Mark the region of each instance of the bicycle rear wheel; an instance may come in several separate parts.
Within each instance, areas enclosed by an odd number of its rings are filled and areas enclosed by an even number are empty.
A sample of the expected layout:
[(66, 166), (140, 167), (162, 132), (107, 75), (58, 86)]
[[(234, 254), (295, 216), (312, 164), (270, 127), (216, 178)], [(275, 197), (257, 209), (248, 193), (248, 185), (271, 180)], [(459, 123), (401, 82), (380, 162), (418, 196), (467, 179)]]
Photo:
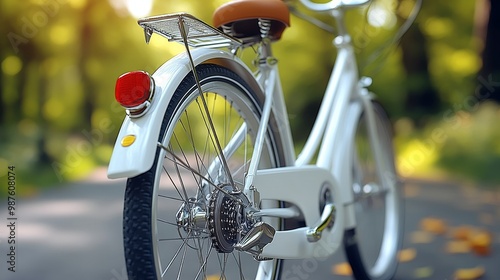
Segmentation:
[[(402, 243), (403, 217), (402, 199), (394, 162), (394, 153), (392, 143), (392, 134), (389, 121), (383, 109), (379, 104), (374, 102), (373, 106), (376, 128), (378, 135), (378, 141), (372, 142), (368, 134), (367, 121), (364, 114), (360, 117), (355, 138), (355, 144), (353, 156), (353, 186), (356, 214), (356, 228), (345, 231), (344, 245), (347, 258), (352, 268), (355, 278), (359, 280), (375, 280), (390, 279), (394, 276), (397, 266), (397, 255)], [(382, 156), (382, 162), (376, 162), (373, 153), (373, 149), (378, 149)]]
[[(158, 140), (162, 147), (157, 149), (153, 166), (150, 170), (136, 177), (128, 179), (125, 195), (123, 228), (126, 265), (129, 279), (279, 279), (281, 260), (255, 261), (251, 255), (235, 250), (233, 246), (243, 227), (240, 206), (226, 194), (237, 189), (243, 190), (246, 173), (253, 150), (253, 144), (259, 123), (264, 96), (253, 91), (251, 87), (235, 73), (221, 66), (204, 64), (196, 67), (204, 97), (199, 95), (192, 72), (185, 78), (175, 92), (165, 114)], [(277, 123), (271, 115), (259, 168), (270, 168), (282, 166), (284, 162), (280, 136), (272, 125)], [(266, 219), (266, 223), (271, 224), (276, 230), (282, 229), (282, 221), (278, 219)], [(261, 207), (280, 207), (280, 201), (265, 202)]]

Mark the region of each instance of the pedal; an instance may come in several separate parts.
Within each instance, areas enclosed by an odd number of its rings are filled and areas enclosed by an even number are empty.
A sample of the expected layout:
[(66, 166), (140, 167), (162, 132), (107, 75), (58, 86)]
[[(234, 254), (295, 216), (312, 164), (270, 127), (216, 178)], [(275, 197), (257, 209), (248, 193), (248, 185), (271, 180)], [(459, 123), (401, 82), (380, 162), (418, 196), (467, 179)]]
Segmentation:
[[(275, 233), (275, 229), (270, 225), (266, 223), (262, 222), (257, 222), (253, 227), (244, 237), (243, 239), (234, 246), (236, 250), (259, 254), (261, 252), (265, 245), (269, 244), (273, 240)], [(253, 249), (256, 246), (258, 250)]]
[(322, 232), (326, 229), (332, 227), (335, 220), (336, 209), (333, 203), (329, 203), (325, 205), (320, 221), (312, 228), (308, 229), (306, 233), (307, 237), (308, 242), (316, 242), (320, 240), (322, 236)]

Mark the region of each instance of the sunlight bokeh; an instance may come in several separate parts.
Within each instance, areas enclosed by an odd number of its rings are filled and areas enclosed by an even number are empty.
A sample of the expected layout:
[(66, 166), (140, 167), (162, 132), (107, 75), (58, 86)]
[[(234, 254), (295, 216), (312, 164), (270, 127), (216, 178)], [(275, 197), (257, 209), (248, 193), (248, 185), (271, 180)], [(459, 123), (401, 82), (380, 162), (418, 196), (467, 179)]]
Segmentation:
[(375, 27), (381, 27), (389, 29), (394, 27), (397, 21), (396, 16), (391, 8), (392, 3), (387, 3), (388, 1), (376, 3), (371, 6), (368, 12), (367, 19), (369, 24)]
[(138, 18), (144, 17), (150, 14), (152, 8), (153, 2), (152, 0), (125, 0), (126, 4), (126, 6), (129, 12), (133, 17)]

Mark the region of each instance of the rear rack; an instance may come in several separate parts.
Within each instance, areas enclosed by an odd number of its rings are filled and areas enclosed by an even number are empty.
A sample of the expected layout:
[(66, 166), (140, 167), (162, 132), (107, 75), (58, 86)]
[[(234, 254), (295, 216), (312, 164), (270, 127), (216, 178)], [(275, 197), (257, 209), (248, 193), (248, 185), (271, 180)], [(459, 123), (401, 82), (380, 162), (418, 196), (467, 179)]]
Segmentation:
[[(149, 43), (151, 36), (155, 33), (161, 35), (169, 40), (183, 44), (187, 43), (190, 47), (207, 47), (211, 48), (232, 47), (238, 47), (244, 45), (241, 41), (225, 34), (219, 30), (209, 25), (189, 14), (185, 13), (178, 13), (151, 17), (140, 19), (137, 23), (144, 29), (146, 42)], [(184, 28), (186, 35), (184, 38), (182, 30)], [(187, 42), (183, 42), (185, 37)]]

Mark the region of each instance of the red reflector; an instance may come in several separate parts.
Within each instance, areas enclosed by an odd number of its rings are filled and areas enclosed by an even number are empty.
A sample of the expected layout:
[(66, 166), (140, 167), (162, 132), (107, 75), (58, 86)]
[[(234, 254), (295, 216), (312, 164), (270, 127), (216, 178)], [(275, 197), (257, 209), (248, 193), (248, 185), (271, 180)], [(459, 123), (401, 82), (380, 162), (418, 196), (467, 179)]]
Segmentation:
[(150, 98), (152, 87), (152, 79), (150, 75), (146, 72), (142, 71), (135, 71), (126, 73), (120, 76), (117, 80), (115, 88), (115, 98), (123, 107), (130, 108), (136, 107), (142, 104)]

